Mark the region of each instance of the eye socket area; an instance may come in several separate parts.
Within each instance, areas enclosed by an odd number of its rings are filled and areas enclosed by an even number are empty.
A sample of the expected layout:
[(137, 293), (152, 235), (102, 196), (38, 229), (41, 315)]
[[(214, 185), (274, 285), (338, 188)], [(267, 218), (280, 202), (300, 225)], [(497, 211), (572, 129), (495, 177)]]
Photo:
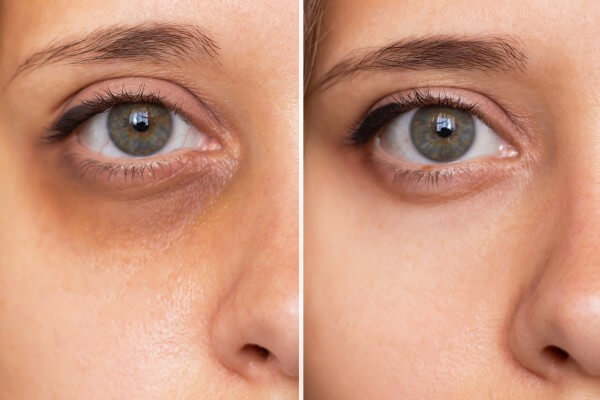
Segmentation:
[(433, 201), (455, 198), (478, 191), (502, 180), (521, 168), (525, 168), (532, 159), (529, 151), (521, 154), (521, 149), (531, 149), (530, 134), (524, 118), (518, 110), (504, 107), (483, 94), (460, 88), (416, 88), (397, 92), (384, 98), (376, 103), (349, 136), (350, 144), (357, 150), (352, 152), (361, 163), (361, 167), (374, 173), (378, 181), (404, 200)]
[(237, 170), (241, 151), (238, 137), (226, 118), (227, 114), (214, 103), (185, 86), (160, 79), (141, 77), (126, 78), (117, 78), (92, 84), (71, 97), (62, 108), (62, 112), (42, 138), (42, 144), (54, 158), (64, 177), (79, 190), (91, 191), (114, 198), (136, 199), (177, 192), (193, 185), (204, 193), (210, 188), (223, 188)]

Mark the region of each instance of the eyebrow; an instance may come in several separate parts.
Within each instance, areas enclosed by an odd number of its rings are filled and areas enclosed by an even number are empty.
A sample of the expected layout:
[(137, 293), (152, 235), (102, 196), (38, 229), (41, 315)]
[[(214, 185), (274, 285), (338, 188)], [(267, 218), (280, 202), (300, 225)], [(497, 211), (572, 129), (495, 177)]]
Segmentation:
[(360, 49), (353, 51), (351, 55), (339, 62), (324, 75), (316, 86), (328, 87), (341, 80), (349, 78), (362, 71), (405, 70), (434, 70), (503, 71), (516, 70), (525, 73), (527, 62), (527, 56), (520, 48), (520, 43), (517, 39), (510, 37), (491, 36), (479, 38), (468, 38), (448, 36), (431, 36), (416, 38), (405, 38), (376, 49)]
[(57, 42), (27, 58), (18, 68), (12, 79), (26, 71), (30, 71), (52, 63), (83, 64), (122, 60), (143, 61), (177, 61), (196, 60), (200, 57), (216, 61), (220, 50), (217, 43), (208, 32), (193, 25), (179, 25), (164, 23), (146, 23), (133, 26), (127, 26), (117, 25), (96, 30), (82, 37), (69, 37)]

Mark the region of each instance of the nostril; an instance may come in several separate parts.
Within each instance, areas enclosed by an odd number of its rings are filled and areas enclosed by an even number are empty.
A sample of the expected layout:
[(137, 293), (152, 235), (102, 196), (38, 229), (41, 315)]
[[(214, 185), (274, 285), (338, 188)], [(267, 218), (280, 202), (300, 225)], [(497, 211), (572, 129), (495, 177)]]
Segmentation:
[(268, 349), (256, 344), (247, 344), (242, 347), (241, 352), (251, 359), (256, 359), (266, 361), (269, 357), (271, 353)]
[(562, 349), (556, 346), (546, 346), (544, 349), (544, 353), (549, 357), (556, 362), (564, 363), (568, 360), (570, 356), (569, 353)]

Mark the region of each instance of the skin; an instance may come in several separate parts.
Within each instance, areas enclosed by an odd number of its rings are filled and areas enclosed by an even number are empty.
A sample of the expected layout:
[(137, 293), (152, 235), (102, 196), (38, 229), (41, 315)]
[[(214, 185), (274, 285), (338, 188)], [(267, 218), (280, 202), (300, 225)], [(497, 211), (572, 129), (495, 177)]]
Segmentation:
[[(598, 98), (600, 47), (597, 24), (600, 8), (591, 0), (575, 4), (558, 1), (509, 2), (441, 1), (374, 1), (330, 0), (325, 12), (319, 49), (306, 99), (305, 222), (305, 378), (307, 399), (466, 399), (470, 398), (525, 399), (588, 399), (600, 397), (600, 269), (598, 223), (600, 152)], [(447, 185), (416, 196), (413, 186), (397, 188), (364, 160), (369, 147), (355, 147), (346, 142), (347, 129), (360, 121), (373, 104), (398, 90), (425, 86), (462, 89), (480, 94), (519, 114), (528, 135), (519, 135), (508, 124), (497, 126), (520, 153), (510, 170), (452, 196), (446, 196)], [(526, 70), (505, 72), (406, 70), (361, 72), (326, 89), (318, 87), (319, 80), (338, 62), (357, 49), (377, 47), (399, 39), (433, 34), (468, 36), (494, 35), (514, 37), (528, 59)]]
[[(0, 194), (0, 399), (292, 399), (298, 397), (297, 120), (297, 7), (294, 2), (184, 1), (129, 1), (87, 2), (33, 1), (3, 2), (0, 11)], [(150, 196), (136, 188), (118, 196), (109, 187), (81, 181), (59, 160), (69, 142), (40, 145), (40, 137), (72, 96), (89, 86), (110, 79), (142, 76), (197, 90), (214, 105), (227, 125), (228, 173), (220, 175), (211, 192), (201, 180), (182, 189), (164, 184), (159, 195)], [(16, 70), (27, 58), (56, 40), (83, 35), (108, 26), (158, 22), (193, 25), (210, 32), (219, 45), (219, 63), (201, 59), (170, 63), (128, 60), (78, 65), (64, 62), (43, 66), (13, 78)]]

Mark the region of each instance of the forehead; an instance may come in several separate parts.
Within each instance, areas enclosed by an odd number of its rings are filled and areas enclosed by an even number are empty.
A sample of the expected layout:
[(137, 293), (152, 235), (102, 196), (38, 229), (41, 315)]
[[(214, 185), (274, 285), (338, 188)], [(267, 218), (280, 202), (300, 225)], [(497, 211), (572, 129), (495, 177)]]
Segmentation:
[[(391, 0), (328, 0), (321, 31), (326, 32), (319, 46), (318, 70), (328, 69), (341, 59), (357, 49), (380, 46), (402, 38), (429, 35), (462, 35), (467, 36), (490, 35), (501, 35), (512, 36), (524, 42), (526, 47), (536, 48), (530, 44), (541, 42), (552, 43), (555, 47), (579, 55), (584, 50), (589, 52), (591, 46), (595, 52), (600, 53), (600, 42), (597, 38), (600, 31), (597, 22), (600, 15), (600, 4), (587, 0), (571, 3), (555, 0), (510, 1), (500, 2), (489, 0), (432, 0), (428, 1), (410, 0), (397, 1)], [(571, 42), (572, 34), (579, 38), (576, 44)]]

